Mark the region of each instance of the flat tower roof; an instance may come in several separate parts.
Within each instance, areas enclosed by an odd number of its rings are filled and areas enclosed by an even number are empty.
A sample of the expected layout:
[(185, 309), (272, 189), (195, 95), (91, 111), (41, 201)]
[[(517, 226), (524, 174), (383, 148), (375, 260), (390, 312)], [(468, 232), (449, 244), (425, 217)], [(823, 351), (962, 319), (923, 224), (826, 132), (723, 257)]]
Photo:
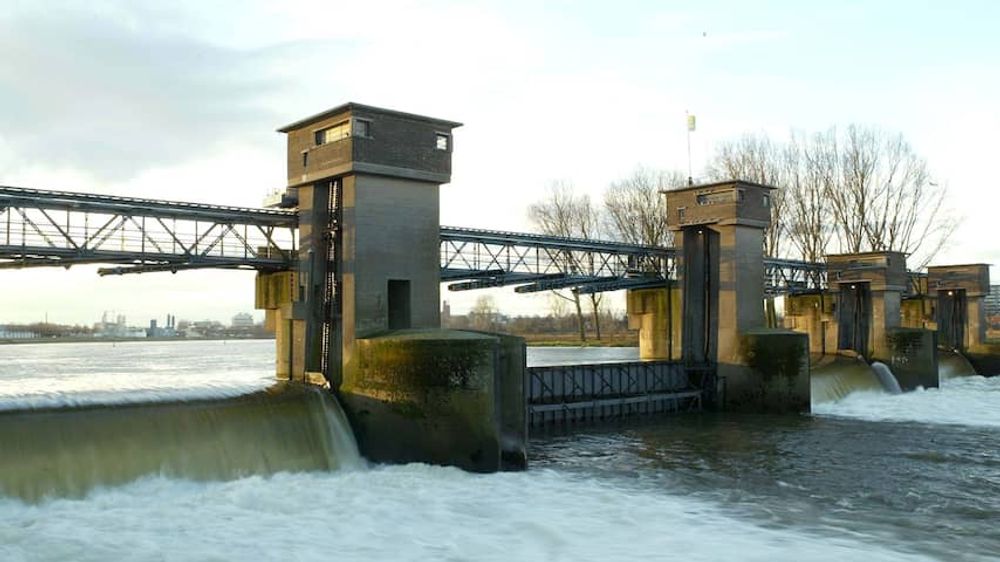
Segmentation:
[(456, 128), (462, 126), (462, 123), (434, 118), (426, 116), (351, 102), (347, 102), (311, 116), (299, 120), (277, 129), (278, 132), (286, 133), (337, 114), (358, 109), (371, 112), (392, 115), (446, 126), (450, 128)]
[(702, 189), (740, 184), (741, 185), (746, 185), (773, 190), (777, 189), (776, 187), (738, 179), (731, 179), (733, 180), (728, 180), (692, 185), (685, 185), (667, 189), (660, 190), (661, 193), (666, 193), (698, 189)]

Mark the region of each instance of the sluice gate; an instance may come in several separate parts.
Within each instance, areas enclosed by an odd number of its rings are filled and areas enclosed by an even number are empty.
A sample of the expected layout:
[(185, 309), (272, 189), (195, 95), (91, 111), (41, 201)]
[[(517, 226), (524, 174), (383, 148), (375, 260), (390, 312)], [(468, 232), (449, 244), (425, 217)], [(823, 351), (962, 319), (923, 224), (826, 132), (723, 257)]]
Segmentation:
[(530, 428), (562, 423), (616, 419), (649, 414), (700, 410), (702, 405), (702, 392), (691, 384), (684, 365), (676, 361), (636, 361), (626, 362), (528, 367), (527, 372), (528, 408), (528, 420)]

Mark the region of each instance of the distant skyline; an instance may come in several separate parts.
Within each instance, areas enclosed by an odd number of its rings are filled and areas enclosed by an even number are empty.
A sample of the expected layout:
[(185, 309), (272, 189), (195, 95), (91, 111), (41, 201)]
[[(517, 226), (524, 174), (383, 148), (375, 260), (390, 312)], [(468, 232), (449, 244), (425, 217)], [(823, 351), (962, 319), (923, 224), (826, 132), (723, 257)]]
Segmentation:
[[(455, 132), (453, 183), (442, 188), (442, 224), (527, 231), (526, 209), (554, 180), (567, 180), (598, 200), (607, 184), (641, 165), (686, 171), (685, 111), (699, 119), (692, 146), (695, 175), (700, 175), (715, 143), (745, 132), (787, 133), (861, 123), (901, 132), (928, 161), (936, 181), (947, 183), (963, 223), (937, 263), (998, 262), (1000, 249), (993, 227), (1000, 197), (991, 165), (1000, 131), (1000, 41), (995, 32), (1000, 6), (993, 2), (916, 3), (912, 2), (618, 2), (334, 2), (317, 0), (281, 2), (0, 2), (0, 184), (254, 206), (285, 181), (285, 145), (276, 127), (349, 100), (464, 122)], [(94, 267), (0, 272), (0, 318), (27, 323), (45, 315), (61, 323), (92, 323), (95, 310), (147, 311), (151, 317), (226, 318), (253, 307), (252, 272), (209, 271), (99, 278)], [(491, 291), (506, 314), (546, 313), (547, 298), (518, 296), (505, 289)], [(443, 292), (456, 314), (464, 313), (480, 293)]]
[[(137, 310), (130, 313), (120, 310), (104, 310), (99, 312), (89, 321), (60, 321), (58, 311), (53, 312), (43, 311), (41, 317), (32, 320), (20, 321), (13, 321), (7, 318), (4, 314), (0, 312), (0, 326), (15, 325), (24, 325), (47, 322), (53, 324), (91, 327), (102, 322), (105, 313), (109, 313), (106, 320), (111, 323), (115, 322), (118, 316), (124, 316), (126, 320), (126, 325), (134, 327), (148, 327), (151, 320), (156, 320), (158, 325), (162, 326), (166, 324), (169, 313), (158, 316), (151, 316), (145, 311)], [(217, 321), (225, 325), (230, 325), (234, 317), (240, 314), (251, 314), (255, 323), (263, 322), (265, 315), (264, 311), (253, 310), (249, 308), (242, 311), (238, 311), (227, 317), (177, 317), (175, 322), (188, 322)]]

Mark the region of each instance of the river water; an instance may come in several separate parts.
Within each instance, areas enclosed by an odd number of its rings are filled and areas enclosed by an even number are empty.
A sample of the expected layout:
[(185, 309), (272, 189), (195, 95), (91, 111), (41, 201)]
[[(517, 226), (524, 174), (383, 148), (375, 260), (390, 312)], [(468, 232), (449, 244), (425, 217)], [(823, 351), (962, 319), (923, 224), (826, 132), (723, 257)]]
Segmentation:
[[(310, 469), (310, 458), (289, 469), (272, 457), (260, 467), (219, 478), (167, 469), (121, 483), (40, 498), (0, 497), (0, 560), (630, 560), (634, 559), (735, 560), (1000, 560), (1000, 377), (947, 380), (943, 388), (895, 396), (868, 391), (851, 394), (838, 402), (818, 404), (810, 416), (680, 415), (610, 428), (532, 436), (530, 471), (484, 475), (428, 465), (380, 466), (340, 462), (332, 467)], [(0, 409), (87, 407), (110, 403), (136, 424), (142, 423), (133, 404), (207, 397), (224, 402), (271, 385), (273, 341), (65, 344), (0, 346)], [(294, 453), (305, 445), (235, 432), (233, 421), (262, 407), (247, 398), (227, 421), (205, 418), (207, 423), (228, 423), (216, 456), (229, 457), (234, 442), (267, 452)], [(634, 359), (635, 349), (529, 349), (531, 364)], [(0, 414), (0, 471), (15, 463), (1, 435), (14, 442), (20, 417)], [(313, 432), (307, 415), (292, 419), (296, 431)], [(178, 425), (177, 434), (205, 440), (194, 426)], [(187, 422), (169, 411), (157, 419), (168, 425)], [(298, 408), (266, 413), (283, 421)]]

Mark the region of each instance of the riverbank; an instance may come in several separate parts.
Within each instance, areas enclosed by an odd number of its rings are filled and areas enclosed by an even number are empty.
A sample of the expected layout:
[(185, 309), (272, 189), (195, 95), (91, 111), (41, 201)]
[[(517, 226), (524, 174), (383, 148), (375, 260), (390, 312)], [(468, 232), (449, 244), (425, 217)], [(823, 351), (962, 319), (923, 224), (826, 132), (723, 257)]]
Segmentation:
[(581, 341), (578, 334), (512, 334), (525, 339), (528, 346), (537, 347), (638, 347), (638, 333), (615, 334), (603, 336), (600, 340), (589, 338), (585, 341)]

